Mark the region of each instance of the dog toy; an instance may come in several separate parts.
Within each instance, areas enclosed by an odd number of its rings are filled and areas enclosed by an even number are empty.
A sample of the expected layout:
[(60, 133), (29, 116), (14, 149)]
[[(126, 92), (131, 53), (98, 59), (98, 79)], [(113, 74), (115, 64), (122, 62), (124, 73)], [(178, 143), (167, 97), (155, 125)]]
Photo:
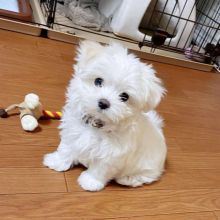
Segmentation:
[(52, 112), (47, 110), (43, 110), (43, 107), (38, 96), (35, 94), (31, 93), (26, 95), (23, 102), (19, 104), (15, 104), (11, 105), (5, 109), (0, 109), (0, 117), (2, 118), (6, 118), (10, 115), (8, 113), (14, 110), (18, 109), (20, 113), (20, 117), (22, 128), (26, 131), (34, 131), (38, 126), (38, 121), (40, 118), (51, 119), (61, 119), (63, 113), (59, 112)]
[(41, 116), (47, 119), (55, 119), (60, 120), (62, 116), (62, 113), (57, 111), (55, 112), (54, 112), (47, 110), (42, 110), (43, 116)]

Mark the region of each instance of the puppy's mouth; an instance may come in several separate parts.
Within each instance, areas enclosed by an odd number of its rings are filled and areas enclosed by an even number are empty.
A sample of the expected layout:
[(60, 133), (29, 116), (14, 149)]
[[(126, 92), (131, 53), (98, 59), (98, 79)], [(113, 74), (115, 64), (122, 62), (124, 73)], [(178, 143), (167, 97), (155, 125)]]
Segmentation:
[(100, 128), (104, 127), (105, 123), (105, 122), (100, 119), (98, 119), (93, 116), (88, 114), (89, 115), (84, 115), (82, 118), (83, 122), (86, 124), (91, 125), (91, 126), (96, 128)]

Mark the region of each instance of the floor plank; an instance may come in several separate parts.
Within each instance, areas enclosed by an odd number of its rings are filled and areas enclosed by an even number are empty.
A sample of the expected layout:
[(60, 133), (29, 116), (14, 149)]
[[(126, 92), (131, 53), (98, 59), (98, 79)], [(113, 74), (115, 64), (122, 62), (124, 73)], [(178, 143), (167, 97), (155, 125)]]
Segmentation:
[(40, 146), (36, 145), (31, 145), (25, 144), (27, 145), (1, 145), (0, 164), (0, 168), (29, 168), (33, 167), (34, 168), (38, 168), (43, 167), (42, 162), (43, 156), (48, 152), (52, 151), (55, 147)]
[(216, 220), (216, 219), (215, 215), (211, 212), (202, 212), (198, 213), (193, 213), (175, 214), (164, 215), (150, 216), (142, 216), (138, 217), (124, 218), (120, 218), (121, 220), (125, 220), (125, 219), (129, 220), (133, 219), (131, 220), (168, 220), (166, 219), (173, 220)]
[(47, 169), (43, 168), (30, 168), (32, 169), (26, 168), (0, 168), (0, 194), (6, 194), (29, 193), (35, 193), (58, 192), (66, 192), (66, 187), (63, 173), (57, 173)]
[(209, 153), (214, 154), (219, 153), (219, 149), (215, 146), (218, 146), (220, 142), (220, 139), (214, 139), (192, 138), (187, 138), (183, 140), (185, 141), (179, 140), (177, 139), (176, 141), (178, 146), (184, 154), (185, 153), (192, 153), (194, 154), (199, 153), (203, 153), (209, 156)]
[[(219, 152), (217, 153), (177, 153), (173, 155), (168, 156), (168, 165), (171, 170), (176, 168), (179, 169), (183, 170), (190, 169), (198, 169), (196, 170), (202, 169), (206, 169), (204, 170), (211, 169), (220, 169), (220, 165), (219, 161), (220, 157), (220, 153)], [(218, 145), (216, 145), (216, 149)], [(188, 146), (189, 148), (191, 147), (189, 146)]]
[[(113, 218), (103, 218), (101, 219), (110, 220), (117, 220), (115, 219), (122, 220), (168, 220), (166, 219), (173, 220), (217, 220), (213, 212), (203, 212), (195, 213), (197, 212), (194, 213), (185, 213), (173, 214), (159, 215), (155, 215), (135, 216), (129, 217), (123, 218), (125, 217)], [(31, 219), (36, 220), (79, 220), (94, 220), (99, 218), (88, 217), (84, 217), (82, 215), (79, 219), (79, 217), (55, 217), (45, 217), (41, 216), (43, 217), (31, 217)], [(24, 220), (29, 219), (29, 217), (24, 217), (20, 218), (16, 217), (15, 218), (11, 218), (9, 219)]]
[(0, 202), (0, 215), (3, 217), (42, 217), (65, 217), (78, 216), (86, 218), (95, 218), (97, 219), (127, 217), (136, 216), (151, 215), (157, 215), (190, 212), (201, 212), (213, 210), (220, 210), (220, 190), (163, 190), (159, 191), (155, 190), (147, 190), (143, 191), (132, 191), (129, 193), (126, 191), (121, 191), (114, 193), (111, 191), (104, 191), (96, 193), (85, 192), (37, 194), (9, 195), (2, 195)]
[(220, 211), (215, 211), (215, 215), (217, 218), (217, 220), (220, 220)]

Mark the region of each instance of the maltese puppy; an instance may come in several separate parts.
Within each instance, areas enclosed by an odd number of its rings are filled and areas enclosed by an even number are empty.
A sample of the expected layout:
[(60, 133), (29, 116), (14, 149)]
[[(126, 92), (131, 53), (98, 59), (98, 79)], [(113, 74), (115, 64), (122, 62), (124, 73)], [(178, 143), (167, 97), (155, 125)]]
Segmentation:
[(55, 152), (45, 155), (43, 163), (46, 166), (57, 171), (65, 171), (78, 164), (84, 165), (87, 169), (78, 177), (78, 182), (83, 189), (90, 191), (98, 191), (104, 188), (109, 181), (114, 180), (118, 183), (123, 185), (135, 187), (145, 184), (149, 184), (159, 179), (164, 170), (164, 166), (167, 150), (164, 136), (162, 130), (162, 120), (153, 109), (157, 106), (165, 92), (160, 80), (155, 75), (154, 69), (150, 66), (143, 63), (120, 44), (114, 43), (108, 46), (104, 46), (96, 42), (84, 41), (79, 45), (76, 61), (78, 62), (74, 66), (75, 73), (69, 85), (66, 96), (67, 100), (63, 110), (63, 115), (60, 127), (61, 142)]

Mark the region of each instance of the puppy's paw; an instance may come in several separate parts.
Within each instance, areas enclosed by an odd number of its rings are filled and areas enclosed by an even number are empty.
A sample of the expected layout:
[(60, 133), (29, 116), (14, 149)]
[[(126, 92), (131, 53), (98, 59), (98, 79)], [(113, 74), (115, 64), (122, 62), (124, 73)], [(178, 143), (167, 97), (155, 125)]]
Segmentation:
[(100, 119), (94, 119), (91, 121), (91, 125), (94, 127), (98, 128), (102, 128), (104, 126), (104, 122)]
[(25, 101), (28, 107), (28, 108), (32, 109), (36, 108), (39, 104), (39, 97), (35, 94), (31, 93), (25, 96)]
[(96, 179), (86, 171), (85, 171), (83, 172), (82, 172), (78, 179), (78, 182), (81, 187), (85, 190), (90, 191), (99, 191), (103, 189), (105, 185), (103, 183)]
[(60, 157), (58, 152), (56, 151), (52, 153), (50, 153), (45, 155), (43, 161), (44, 166), (50, 167), (49, 168), (54, 170), (59, 171), (59, 172), (68, 170), (71, 166), (72, 165), (71, 161), (68, 160)]
[(151, 184), (153, 182), (157, 180), (157, 179), (152, 178), (150, 177), (139, 175), (135, 176), (126, 176), (121, 178), (117, 178), (116, 181), (116, 182), (122, 185), (136, 187), (140, 186), (144, 184)]
[(38, 127), (38, 121), (31, 115), (26, 115), (21, 118), (21, 122), (22, 128), (26, 131), (32, 131), (36, 128)]
[(82, 122), (83, 120), (85, 124), (90, 124), (93, 119), (93, 116), (92, 116), (88, 114), (84, 115), (83, 114), (82, 120)]
[(89, 124), (94, 127), (99, 128), (103, 127), (104, 126), (104, 122), (100, 119), (98, 119), (88, 114), (89, 115), (84, 115), (82, 118), (83, 121), (87, 124)]

